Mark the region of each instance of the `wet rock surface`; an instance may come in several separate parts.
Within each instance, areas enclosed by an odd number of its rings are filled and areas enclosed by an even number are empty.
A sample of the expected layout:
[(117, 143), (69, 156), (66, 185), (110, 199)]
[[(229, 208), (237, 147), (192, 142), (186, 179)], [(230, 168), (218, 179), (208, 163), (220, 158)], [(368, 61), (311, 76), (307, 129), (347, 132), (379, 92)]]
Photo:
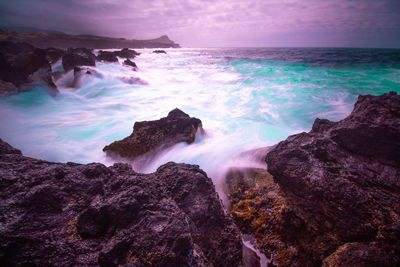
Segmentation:
[(159, 148), (165, 148), (181, 142), (185, 142), (189, 144), (194, 142), (196, 134), (198, 130), (203, 131), (201, 121), (199, 119), (190, 117), (189, 115), (178, 109), (175, 109), (168, 113), (168, 116), (154, 121), (149, 121), (137, 122), (134, 124), (133, 131), (131, 135), (119, 141), (116, 141), (105, 147), (103, 149), (106, 153), (132, 159), (136, 157), (155, 150)]
[(274, 260), (281, 266), (390, 266), (400, 265), (400, 240), (392, 237), (399, 236), (400, 201), (400, 97), (393, 92), (380, 96), (360, 96), (351, 115), (339, 122), (317, 119), (309, 133), (301, 133), (290, 137), (273, 148), (266, 156), (268, 171), (273, 175), (273, 181), (265, 175), (264, 181), (269, 181), (270, 186), (263, 189), (248, 185), (247, 197), (239, 201), (251, 208), (241, 210), (254, 211), (245, 213), (241, 212), (240, 205), (233, 208), (233, 213), (240, 222), (252, 228), (265, 251), (272, 251)]
[(15, 43), (6, 41), (2, 41), (0, 44), (0, 78), (2, 81), (1, 88), (3, 92), (12, 92), (14, 88), (6, 83), (10, 83), (15, 86), (16, 92), (23, 85), (32, 82), (32, 75), (36, 75), (51, 87), (56, 88), (51, 76), (51, 66), (46, 56), (46, 51), (42, 49), (38, 49), (26, 43)]
[(232, 171), (227, 177), (228, 192), (231, 202), (231, 212), (241, 230), (246, 233), (254, 234), (263, 252), (267, 254), (272, 253), (273, 260), (280, 266), (396, 266), (400, 264), (400, 163), (400, 97), (393, 92), (380, 96), (360, 96), (351, 115), (337, 123), (317, 118), (311, 131), (291, 136), (274, 147), (266, 156), (268, 171), (257, 169), (241, 169)]
[(162, 54), (167, 54), (165, 50), (155, 50), (151, 53)]
[(126, 48), (124, 48), (118, 51), (115, 51), (113, 52), (116, 56), (127, 59), (131, 59), (135, 58), (135, 57), (140, 55), (140, 53), (139, 53), (134, 50)]
[(114, 52), (106, 51), (104, 51), (100, 50), (97, 56), (97, 60), (108, 62), (118, 62), (117, 56), (116, 56)]
[(93, 54), (91, 49), (83, 48), (71, 48), (69, 49), (68, 49), (66, 54), (62, 57), (62, 64), (65, 72), (66, 72), (80, 66), (95, 66), (96, 56)]
[(74, 163), (52, 163), (23, 156), (20, 151), (0, 140), (0, 266), (7, 266), (241, 266), (241, 245), (239, 231), (224, 211), (211, 181), (203, 171), (196, 166), (183, 164), (169, 163), (162, 166), (153, 174), (136, 174), (128, 164), (114, 164), (111, 168), (97, 163), (83, 165)]
[(123, 64), (127, 66), (128, 66), (132, 67), (135, 71), (137, 70), (137, 66), (135, 62), (134, 62), (129, 59), (125, 59), (127, 60), (124, 60)]

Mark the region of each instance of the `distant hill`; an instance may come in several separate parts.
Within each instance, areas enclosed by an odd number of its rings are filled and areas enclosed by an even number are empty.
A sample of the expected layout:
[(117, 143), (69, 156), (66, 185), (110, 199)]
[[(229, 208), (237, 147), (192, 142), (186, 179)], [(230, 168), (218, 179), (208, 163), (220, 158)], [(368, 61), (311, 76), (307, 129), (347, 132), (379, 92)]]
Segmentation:
[(35, 31), (32, 29), (17, 30), (7, 29), (0, 29), (0, 41), (6, 40), (13, 41), (26, 42), (40, 48), (55, 47), (60, 48), (79, 47), (83, 47), (95, 49), (124, 48), (179, 48), (180, 46), (165, 35), (155, 39), (145, 40), (139, 40), (120, 38), (115, 38), (91, 35), (71, 35), (60, 32), (48, 31)]

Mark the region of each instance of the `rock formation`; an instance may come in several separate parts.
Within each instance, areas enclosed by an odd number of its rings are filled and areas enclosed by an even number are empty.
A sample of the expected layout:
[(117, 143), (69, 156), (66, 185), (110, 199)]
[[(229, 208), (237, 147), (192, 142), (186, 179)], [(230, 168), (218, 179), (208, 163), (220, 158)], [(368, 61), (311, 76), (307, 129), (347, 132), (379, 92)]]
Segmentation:
[(149, 121), (137, 122), (134, 124), (133, 131), (131, 135), (119, 141), (116, 141), (107, 146), (102, 150), (110, 154), (114, 154), (132, 159), (136, 157), (152, 151), (158, 148), (165, 148), (181, 142), (185, 142), (189, 144), (194, 142), (196, 134), (198, 130), (203, 131), (201, 122), (198, 118), (193, 118), (177, 108), (168, 113), (168, 116), (154, 121)]
[(97, 60), (108, 62), (118, 62), (118, 60), (114, 52), (106, 51), (104, 51), (100, 50), (97, 56)]
[(241, 244), (239, 231), (230, 219), (225, 214), (212, 182), (203, 171), (196, 166), (183, 164), (167, 163), (151, 174), (137, 174), (126, 164), (115, 164), (110, 167), (97, 163), (83, 165), (74, 163), (52, 163), (23, 156), (19, 151), (0, 139), (0, 266), (241, 266)]
[(62, 64), (65, 72), (66, 72), (80, 66), (95, 66), (95, 63), (96, 57), (92, 52), (92, 50), (85, 48), (70, 48), (72, 49), (68, 49), (66, 54), (62, 57)]
[(136, 71), (137, 70), (137, 66), (135, 62), (134, 62), (129, 59), (125, 59), (127, 60), (124, 60), (123, 64), (131, 67)]
[(51, 75), (51, 67), (46, 57), (46, 51), (42, 49), (37, 49), (26, 43), (16, 43), (4, 41), (5, 42), (0, 42), (0, 78), (2, 81), (2, 92), (7, 91), (8, 92), (13, 91), (11, 86), (6, 83), (10, 83), (15, 86), (16, 92), (23, 85), (32, 82), (32, 78), (35, 74), (52, 88), (56, 88)]
[(291, 136), (273, 148), (265, 157), (271, 177), (266, 171), (247, 171), (238, 176), (230, 175), (231, 210), (242, 230), (255, 234), (263, 251), (272, 253), (274, 260), (281, 266), (399, 266), (400, 260), (400, 97), (393, 92), (380, 96), (360, 96), (351, 114), (346, 118), (338, 122), (316, 119), (311, 131)]
[(155, 50), (151, 53), (162, 54), (166, 54), (166, 51), (164, 50)]
[(114, 51), (114, 54), (119, 57), (129, 59), (134, 58), (139, 55), (141, 54), (139, 53), (134, 50), (128, 49), (129, 48), (124, 48), (118, 51)]

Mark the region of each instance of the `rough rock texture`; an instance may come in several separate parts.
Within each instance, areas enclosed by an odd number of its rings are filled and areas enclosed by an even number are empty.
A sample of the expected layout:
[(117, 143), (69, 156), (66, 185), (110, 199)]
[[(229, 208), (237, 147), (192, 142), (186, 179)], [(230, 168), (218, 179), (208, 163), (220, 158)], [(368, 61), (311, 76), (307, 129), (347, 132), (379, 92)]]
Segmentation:
[(197, 166), (182, 164), (168, 163), (162, 166), (154, 173), (145, 175), (136, 173), (127, 164), (116, 164), (108, 168), (101, 164), (95, 163), (83, 165), (74, 163), (53, 163), (22, 156), (20, 151), (0, 140), (0, 266), (241, 266), (241, 244), (238, 229), (225, 214), (211, 180)]
[(133, 68), (136, 72), (137, 69), (137, 66), (135, 62), (131, 61), (130, 59), (126, 59), (123, 63), (123, 64), (128, 66), (133, 67)]
[[(42, 49), (37, 49), (30, 45), (25, 43), (16, 43), (4, 41), (0, 43), (0, 79), (6, 82), (12, 83), (16, 88), (32, 81), (32, 75), (36, 74), (38, 78), (43, 80), (54, 89), (56, 87), (51, 75), (51, 67), (46, 57), (46, 51)], [(8, 85), (8, 90), (11, 90)]]
[(139, 53), (134, 50), (128, 49), (129, 48), (124, 48), (119, 51), (114, 51), (113, 53), (117, 56), (123, 58), (129, 59), (134, 58), (139, 55), (141, 54)]
[(118, 60), (116, 54), (113, 52), (108, 51), (104, 51), (100, 50), (97, 56), (97, 60), (108, 62), (118, 62)]
[(134, 124), (133, 131), (131, 135), (119, 141), (114, 142), (104, 147), (103, 151), (113, 154), (116, 154), (123, 157), (134, 158), (161, 147), (165, 148), (180, 142), (190, 143), (194, 142), (197, 130), (203, 131), (202, 128), (201, 120), (195, 118), (191, 118), (189, 115), (178, 109), (175, 109), (168, 113), (168, 116), (154, 121), (149, 121), (137, 122)]
[(68, 49), (66, 54), (62, 57), (62, 63), (63, 67), (66, 72), (80, 66), (95, 66), (95, 64), (96, 56), (93, 54), (91, 49), (83, 48), (72, 48)]
[[(400, 103), (400, 97), (393, 92), (380, 96), (360, 96), (351, 114), (339, 122), (317, 119), (310, 132), (297, 134), (280, 143), (269, 152), (266, 157), (268, 168), (279, 188), (271, 190), (280, 196), (260, 205), (267, 214), (264, 226), (257, 228), (257, 234), (265, 249), (273, 251), (280, 266), (318, 266), (322, 264), (326, 266), (400, 266)], [(266, 189), (266, 194), (273, 194)]]
[(166, 51), (164, 50), (155, 50), (151, 53), (162, 54), (166, 54)]

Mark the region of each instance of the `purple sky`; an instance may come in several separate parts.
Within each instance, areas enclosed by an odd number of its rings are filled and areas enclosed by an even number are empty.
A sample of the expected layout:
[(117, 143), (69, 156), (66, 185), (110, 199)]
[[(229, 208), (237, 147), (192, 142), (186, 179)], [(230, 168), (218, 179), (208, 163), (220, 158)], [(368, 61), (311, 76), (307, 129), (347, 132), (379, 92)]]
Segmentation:
[(166, 34), (175, 41), (186, 47), (245, 46), (338, 46), (365, 47), (400, 47), (400, 0), (265, 0), (234, 0), (228, 1), (206, 0), (169, 1), (155, 0), (3, 0), (0, 3), (0, 25), (26, 26), (44, 29), (59, 30), (68, 33), (86, 33), (140, 39), (153, 38)]

